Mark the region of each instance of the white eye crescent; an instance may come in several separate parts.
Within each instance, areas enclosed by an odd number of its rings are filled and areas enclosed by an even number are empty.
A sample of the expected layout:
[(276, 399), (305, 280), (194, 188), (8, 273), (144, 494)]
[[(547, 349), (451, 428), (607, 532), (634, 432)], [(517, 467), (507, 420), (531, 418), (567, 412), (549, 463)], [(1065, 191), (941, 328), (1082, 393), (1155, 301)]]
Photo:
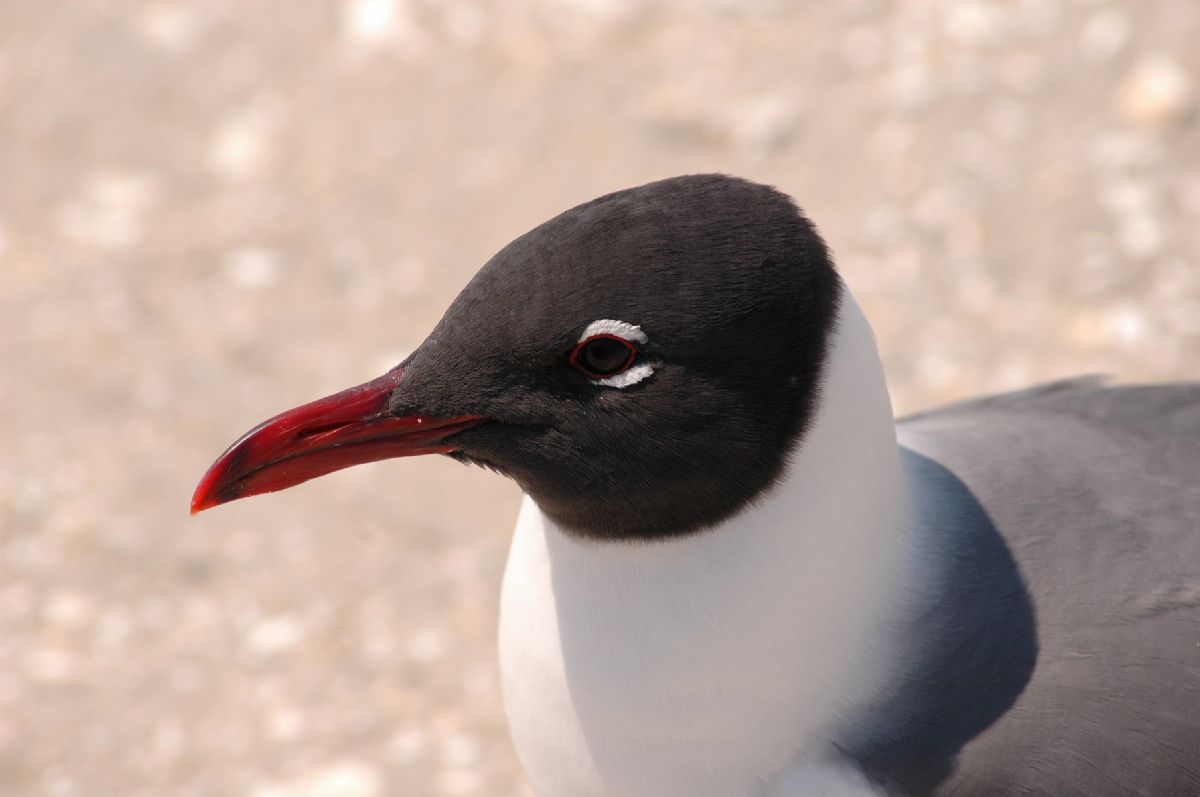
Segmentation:
[(637, 383), (654, 373), (653, 366), (646, 362), (637, 362), (640, 354), (638, 344), (647, 343), (648, 337), (639, 326), (612, 319), (595, 320), (584, 330), (568, 358), (571, 365), (591, 379), (595, 384), (608, 387), (623, 388)]
[(607, 319), (602, 319), (591, 322), (579, 338), (579, 343), (590, 337), (601, 335), (609, 335), (627, 340), (636, 343), (646, 343), (649, 339), (640, 327), (623, 321)]

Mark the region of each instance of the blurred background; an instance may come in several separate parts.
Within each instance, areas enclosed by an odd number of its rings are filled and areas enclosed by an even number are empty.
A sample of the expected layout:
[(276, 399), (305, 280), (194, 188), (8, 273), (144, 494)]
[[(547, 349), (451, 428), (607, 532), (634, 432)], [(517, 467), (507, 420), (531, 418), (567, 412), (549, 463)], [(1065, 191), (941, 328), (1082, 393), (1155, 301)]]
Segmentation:
[(1200, 364), (1200, 6), (1193, 0), (850, 0), (838, 3), (699, 0), (350, 0), (323, 2), (192, 0), (0, 1), (0, 795), (61, 797), (381, 797), (385, 795), (527, 795), (505, 731), (495, 665), (496, 595), (519, 492), (502, 479), (443, 460), (401, 460), (343, 472), (293, 490), (187, 517), (189, 493), (210, 461), (242, 431), (274, 412), (379, 374), (417, 346), (460, 287), (497, 248), (550, 215), (601, 193), (680, 173), (722, 170), (770, 183), (795, 196), (824, 231), (880, 339), (898, 412), (1065, 375), (1102, 371), (1130, 381), (1197, 378)]

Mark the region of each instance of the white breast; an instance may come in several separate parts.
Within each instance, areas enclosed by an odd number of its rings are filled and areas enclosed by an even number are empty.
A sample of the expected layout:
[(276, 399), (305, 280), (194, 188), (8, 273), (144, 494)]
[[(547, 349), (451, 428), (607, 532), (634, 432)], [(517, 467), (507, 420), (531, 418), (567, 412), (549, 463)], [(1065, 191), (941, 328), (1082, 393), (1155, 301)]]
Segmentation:
[(894, 662), (891, 629), (910, 603), (915, 557), (888, 396), (869, 326), (848, 294), (842, 306), (818, 413), (784, 479), (766, 498), (715, 530), (652, 545), (580, 541), (563, 533), (527, 498), (521, 510), (505, 576), (501, 602), (500, 649), (503, 688), (514, 741), (534, 789), (544, 797), (691, 797), (790, 793), (788, 783), (841, 783), (830, 794), (867, 793), (857, 776), (842, 771), (829, 739), (875, 696)]

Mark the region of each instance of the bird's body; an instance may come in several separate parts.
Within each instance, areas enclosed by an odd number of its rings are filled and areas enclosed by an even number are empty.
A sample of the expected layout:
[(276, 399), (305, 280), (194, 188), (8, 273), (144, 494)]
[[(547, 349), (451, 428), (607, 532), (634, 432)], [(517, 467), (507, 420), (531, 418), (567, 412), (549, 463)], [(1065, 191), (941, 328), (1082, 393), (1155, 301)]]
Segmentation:
[(515, 742), (540, 794), (578, 797), (774, 794), (794, 780), (816, 794), (1073, 795), (1200, 795), (1200, 477), (1200, 384), (1114, 389), (1088, 378), (949, 407), (893, 424), (870, 330), (852, 300), (845, 300), (821, 408), (787, 476), (760, 502), (714, 532), (651, 545), (603, 546), (565, 534), (527, 498), (517, 526), (501, 599), (502, 678)]
[(765, 187), (711, 174), (668, 180), (600, 198), (561, 215), (508, 245), (464, 290), (426, 342), (399, 367), (372, 382), (283, 414), (246, 434), (208, 471), (193, 500), (193, 509), (288, 486), (347, 465), (407, 454), (446, 453), (511, 475), (527, 493), (512, 545), (501, 597), (500, 650), (504, 696), (518, 753), (540, 797), (992, 797), (1200, 796), (1200, 385), (1124, 388), (1080, 379), (957, 405), (895, 422), (871, 328), (838, 277), (817, 232), (785, 197)]

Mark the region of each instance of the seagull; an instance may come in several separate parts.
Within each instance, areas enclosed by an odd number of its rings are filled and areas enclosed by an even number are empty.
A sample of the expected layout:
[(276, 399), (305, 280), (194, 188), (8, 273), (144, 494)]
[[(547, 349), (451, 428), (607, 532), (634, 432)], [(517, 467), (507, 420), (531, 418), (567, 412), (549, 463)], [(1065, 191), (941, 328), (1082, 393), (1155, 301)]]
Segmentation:
[(1117, 387), (1095, 377), (1069, 379), (895, 419), (872, 330), (813, 225), (791, 199), (773, 188), (724, 175), (688, 175), (613, 193), (566, 211), (513, 241), (484, 265), (413, 354), (378, 379), (278, 415), (248, 432), (215, 461), (195, 490), (192, 511), (287, 487), (348, 466), (399, 456), (442, 454), (510, 476), (525, 492), (500, 592), (499, 652), (502, 690), (512, 737), (532, 788), (541, 797), (756, 797), (1200, 795), (1200, 383)]

